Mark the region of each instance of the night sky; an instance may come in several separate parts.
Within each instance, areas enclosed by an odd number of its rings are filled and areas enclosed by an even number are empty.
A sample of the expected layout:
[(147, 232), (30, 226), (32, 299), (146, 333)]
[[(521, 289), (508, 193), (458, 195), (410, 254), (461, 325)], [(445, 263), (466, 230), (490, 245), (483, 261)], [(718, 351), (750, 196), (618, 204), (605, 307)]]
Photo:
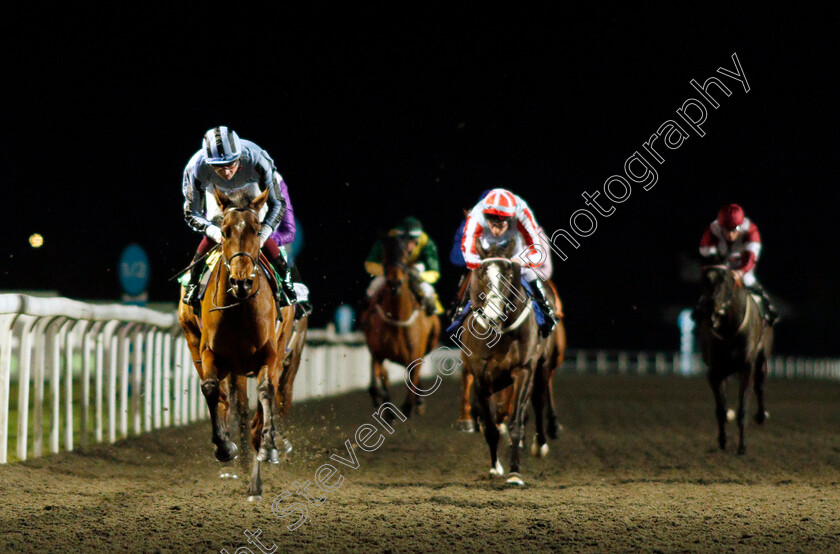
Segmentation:
[[(676, 312), (697, 300), (697, 284), (687, 281), (702, 231), (723, 203), (740, 202), (761, 230), (764, 246), (756, 275), (780, 303), (784, 319), (777, 329), (777, 351), (788, 354), (840, 356), (836, 335), (840, 295), (835, 287), (838, 125), (836, 16), (813, 11), (697, 7), (686, 11), (575, 12), (533, 8), (526, 13), (461, 12), (402, 4), (400, 10), (311, 11), (229, 8), (230, 13), (72, 12), (22, 13), (3, 22), (2, 182), (5, 209), (0, 226), (0, 290), (45, 289), (78, 299), (118, 299), (120, 291), (115, 269), (122, 249), (132, 241), (142, 245), (152, 260), (151, 301), (177, 301), (178, 289), (168, 278), (188, 263), (200, 239), (182, 219), (181, 171), (209, 127), (227, 125), (270, 152), (286, 181), (306, 241), (298, 262), (316, 306), (314, 325), (323, 326), (341, 302), (355, 304), (369, 281), (362, 263), (377, 233), (407, 215), (417, 215), (440, 247), (443, 277), (437, 288), (448, 305), (460, 273), (447, 262), (454, 231), (483, 188), (506, 187), (526, 199), (544, 230), (569, 229), (569, 215), (585, 206), (581, 193), (599, 191), (607, 177), (623, 173), (624, 162), (690, 97), (700, 97), (688, 82), (718, 76), (733, 92), (708, 114), (702, 139), (694, 132), (677, 151), (664, 151), (656, 186), (645, 192), (639, 184), (610, 217), (597, 217), (598, 227), (564, 263), (555, 257), (555, 281), (564, 300), (570, 347), (677, 348)], [(715, 72), (720, 67), (733, 69), (732, 54), (737, 53), (751, 90)], [(45, 237), (45, 247), (33, 251), (27, 239), (35, 231)]]

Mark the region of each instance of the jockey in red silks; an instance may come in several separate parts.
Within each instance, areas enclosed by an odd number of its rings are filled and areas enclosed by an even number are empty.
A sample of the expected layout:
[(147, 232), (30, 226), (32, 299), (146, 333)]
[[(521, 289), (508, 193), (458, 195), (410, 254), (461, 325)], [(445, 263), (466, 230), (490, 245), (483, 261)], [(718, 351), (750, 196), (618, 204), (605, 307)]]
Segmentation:
[[(542, 280), (534, 269), (539, 268), (539, 273), (545, 278), (550, 277), (545, 272), (547, 260), (543, 259), (549, 250), (543, 247), (540, 237), (540, 228), (526, 202), (520, 197), (505, 189), (498, 188), (490, 191), (469, 213), (465, 221), (461, 250), (468, 269), (474, 269), (480, 266), (481, 260), (476, 246), (480, 243), (485, 250), (494, 244), (503, 244), (514, 240), (517, 254), (512, 259), (522, 265), (522, 279), (533, 288), (534, 298), (545, 317), (540, 329), (542, 336), (548, 336), (558, 321), (550, 304)], [(453, 319), (459, 319), (469, 295), (465, 293), (460, 302)]]
[[(725, 263), (729, 268), (738, 272), (747, 288), (761, 297), (766, 320), (771, 324), (778, 319), (778, 314), (765, 290), (757, 281), (754, 273), (761, 249), (761, 239), (757, 225), (746, 217), (743, 208), (736, 204), (727, 204), (720, 209), (717, 218), (708, 225), (702, 236), (699, 249), (700, 255), (710, 263)], [(708, 311), (708, 299), (702, 298), (694, 314), (699, 315)]]

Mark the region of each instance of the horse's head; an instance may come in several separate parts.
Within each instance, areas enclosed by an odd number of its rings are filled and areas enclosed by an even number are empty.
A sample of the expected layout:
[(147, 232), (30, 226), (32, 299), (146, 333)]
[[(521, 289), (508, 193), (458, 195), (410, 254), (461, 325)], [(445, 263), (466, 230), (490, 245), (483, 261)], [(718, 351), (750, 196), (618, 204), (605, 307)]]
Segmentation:
[(239, 299), (247, 298), (250, 294), (257, 276), (260, 245), (259, 233), (261, 228), (259, 213), (268, 198), (268, 189), (245, 205), (237, 205), (216, 188), (214, 192), (216, 200), (222, 211), (223, 217), (221, 224), (222, 242), (222, 260), (228, 273), (230, 291)]
[(383, 270), (387, 285), (393, 294), (398, 294), (404, 283), (407, 277), (407, 259), (408, 253), (404, 237), (400, 235), (391, 235), (389, 234), (381, 238), (383, 245)]
[(712, 328), (718, 331), (726, 320), (736, 314), (733, 313), (739, 311), (744, 294), (743, 283), (737, 272), (721, 265), (704, 267), (702, 285), (704, 294), (710, 299), (712, 308), (710, 317)]
[(470, 292), (471, 302), (476, 309), (482, 308), (486, 320), (500, 327), (504, 315), (515, 310), (521, 302), (517, 302), (517, 296), (521, 275), (521, 266), (510, 258), (515, 254), (515, 244), (512, 240), (502, 245), (492, 245), (486, 250), (478, 243), (477, 251), (482, 260), (482, 264), (471, 272)]

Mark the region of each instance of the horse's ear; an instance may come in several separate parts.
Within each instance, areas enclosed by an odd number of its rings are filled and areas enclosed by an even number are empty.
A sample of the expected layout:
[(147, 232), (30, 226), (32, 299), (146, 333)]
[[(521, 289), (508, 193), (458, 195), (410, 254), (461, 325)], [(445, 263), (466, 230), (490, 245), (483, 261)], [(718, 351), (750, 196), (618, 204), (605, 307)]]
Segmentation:
[(250, 206), (255, 212), (259, 213), (262, 208), (265, 204), (267, 200), (269, 192), (268, 188), (250, 202)]
[(218, 189), (219, 188), (214, 187), (214, 197), (222, 212), (224, 212), (231, 206), (232, 202), (225, 194)]

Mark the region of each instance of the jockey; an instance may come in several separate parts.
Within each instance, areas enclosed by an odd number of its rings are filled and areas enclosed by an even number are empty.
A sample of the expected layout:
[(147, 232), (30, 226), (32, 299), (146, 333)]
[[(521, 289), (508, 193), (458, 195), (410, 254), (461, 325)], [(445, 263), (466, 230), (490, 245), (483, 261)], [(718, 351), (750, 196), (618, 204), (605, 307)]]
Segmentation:
[[(502, 244), (511, 240), (515, 241), (518, 254), (512, 259), (523, 266), (522, 277), (533, 289), (534, 298), (546, 318), (539, 329), (542, 335), (546, 338), (554, 328), (558, 320), (548, 300), (544, 285), (534, 269), (542, 265), (546, 260), (535, 261), (531, 258), (538, 253), (534, 248), (527, 255), (520, 257), (527, 247), (542, 247), (538, 225), (530, 209), (524, 200), (506, 189), (497, 188), (489, 191), (469, 213), (465, 221), (461, 250), (468, 269), (474, 269), (480, 266), (481, 260), (477, 251), (477, 245), (480, 241), (484, 249), (488, 248), (492, 244)], [(456, 312), (456, 317), (462, 312), (468, 295), (464, 294)]]
[(282, 305), (295, 303), (297, 299), (287, 263), (285, 250), (279, 246), (294, 239), (295, 227), (287, 187), (268, 153), (252, 142), (240, 139), (235, 132), (222, 125), (206, 131), (203, 141), (203, 147), (192, 156), (183, 173), (184, 217), (192, 229), (205, 235), (194, 258), (183, 302), (189, 305), (197, 303), (198, 283), (204, 264), (196, 262), (214, 246), (222, 241), (220, 221), (222, 215), (213, 195), (215, 188), (233, 200), (242, 202), (253, 198), (268, 189), (268, 199), (260, 215), (262, 226), (259, 234), (261, 249), (281, 277), (276, 300)]
[[(416, 217), (406, 217), (393, 229), (388, 232), (392, 236), (399, 236), (404, 239), (407, 252), (407, 264), (415, 271), (418, 278), (409, 280), (414, 292), (421, 300), (427, 314), (431, 315), (437, 312), (437, 296), (433, 285), (440, 277), (438, 253), (436, 244), (430, 236), (423, 230), (421, 222)], [(365, 270), (374, 277), (367, 289), (366, 295), (368, 303), (374, 297), (385, 282), (383, 266), (383, 245), (381, 240), (377, 240), (365, 262)]]
[[(699, 249), (700, 255), (711, 263), (725, 262), (728, 267), (739, 273), (746, 288), (760, 296), (766, 320), (772, 325), (779, 317), (765, 290), (757, 281), (754, 272), (761, 248), (761, 240), (758, 228), (751, 220), (745, 217), (744, 210), (738, 204), (727, 204), (720, 209), (717, 218), (708, 225), (702, 236)], [(702, 297), (695, 311), (695, 320), (709, 311), (709, 299)]]

